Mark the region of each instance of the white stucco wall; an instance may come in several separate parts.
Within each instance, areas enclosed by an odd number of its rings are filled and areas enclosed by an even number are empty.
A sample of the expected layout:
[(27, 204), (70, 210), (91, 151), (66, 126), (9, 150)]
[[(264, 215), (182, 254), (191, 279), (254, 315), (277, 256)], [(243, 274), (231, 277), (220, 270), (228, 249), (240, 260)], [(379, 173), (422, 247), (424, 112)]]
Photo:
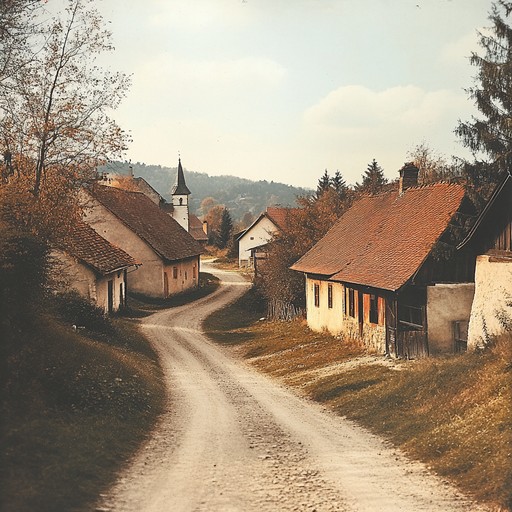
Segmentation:
[(512, 324), (512, 259), (498, 258), (485, 255), (477, 256), (475, 278), (475, 292), (471, 312), (468, 335), (468, 349), (475, 349), (483, 346), (493, 337), (502, 333), (505, 329), (505, 323)]
[[(198, 286), (199, 282), (199, 273), (200, 269), (199, 256), (174, 263), (169, 263), (165, 265), (164, 272), (166, 272), (169, 286), (169, 295), (171, 295), (192, 289)], [(174, 268), (176, 268), (176, 273), (174, 272)]]
[(427, 287), (427, 316), (428, 338), (429, 350), (430, 354), (449, 353), (453, 353), (455, 349), (453, 335), (453, 322), (458, 321), (467, 321), (469, 320), (474, 294), (475, 287), (473, 283), (459, 283), (455, 284), (439, 284)]
[(239, 267), (247, 267), (250, 256), (250, 249), (266, 244), (277, 230), (276, 226), (267, 217), (263, 217), (246, 231), (239, 239)]

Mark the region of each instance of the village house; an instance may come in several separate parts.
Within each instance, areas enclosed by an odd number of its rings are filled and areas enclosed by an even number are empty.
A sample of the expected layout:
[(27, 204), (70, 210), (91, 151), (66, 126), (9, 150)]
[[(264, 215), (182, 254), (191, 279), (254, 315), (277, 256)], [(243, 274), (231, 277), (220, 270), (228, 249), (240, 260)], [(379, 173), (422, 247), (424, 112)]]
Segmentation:
[(130, 291), (151, 297), (164, 298), (199, 286), (200, 256), (202, 249), (199, 243), (171, 217), (143, 193), (119, 189), (96, 184), (87, 191), (85, 221), (101, 235), (112, 243), (121, 247), (143, 264), (130, 281)]
[(265, 212), (261, 213), (257, 219), (244, 231), (238, 237), (239, 268), (244, 268), (257, 270), (258, 263), (266, 259), (266, 246), (277, 233), (286, 229), (287, 220), (288, 216), (293, 209), (281, 207), (268, 207)]
[(512, 325), (512, 175), (508, 171), (493, 192), (488, 202), (465, 239), (459, 246), (459, 250), (469, 250), (477, 254), (475, 276), (475, 291), (472, 307), (467, 338), (468, 348), (474, 349), (483, 347), (493, 338), (510, 329)]
[(468, 321), (474, 290), (474, 257), (465, 251), (455, 251), (456, 240), (462, 226), (473, 211), (471, 203), (466, 199), (463, 187), (456, 184), (440, 183), (417, 187), (418, 168), (407, 163), (400, 171), (399, 189), (372, 196), (364, 196), (355, 202), (318, 243), (290, 268), (305, 274), (307, 321), (310, 328), (317, 331), (326, 330), (334, 334), (363, 340), (365, 344), (378, 352), (405, 358), (411, 358), (463, 349), (453, 337), (454, 327)]
[(63, 281), (68, 288), (76, 291), (85, 298), (108, 313), (117, 311), (126, 305), (127, 281), (127, 275), (137, 269), (138, 263), (134, 258), (118, 247), (114, 246), (101, 236), (92, 228), (80, 220), (67, 235), (61, 246), (52, 253), (58, 262), (57, 269), (59, 281)]
[(179, 159), (176, 179), (171, 191), (172, 200), (169, 204), (162, 195), (157, 191), (142, 177), (134, 177), (133, 173), (133, 169), (130, 165), (130, 171), (128, 175), (110, 175), (104, 172), (99, 183), (104, 185), (131, 191), (138, 191), (143, 193), (164, 211), (177, 221), (190, 235), (204, 247), (208, 243), (207, 223), (202, 221), (195, 215), (189, 212), (189, 197), (191, 193), (186, 184), (181, 159)]

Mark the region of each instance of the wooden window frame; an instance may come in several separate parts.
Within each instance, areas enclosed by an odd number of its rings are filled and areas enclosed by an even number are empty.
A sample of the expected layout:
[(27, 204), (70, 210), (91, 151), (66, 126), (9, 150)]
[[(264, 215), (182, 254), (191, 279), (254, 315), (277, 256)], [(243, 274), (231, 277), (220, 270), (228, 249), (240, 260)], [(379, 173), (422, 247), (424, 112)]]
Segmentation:
[(175, 266), (173, 268), (173, 279), (177, 279), (178, 277), (178, 268), (179, 267)]
[(320, 285), (315, 283), (314, 286), (314, 303), (315, 307), (319, 308), (320, 306)]
[(332, 284), (328, 284), (328, 308), (331, 309), (333, 308), (333, 286)]
[(355, 289), (351, 288), (347, 288), (348, 292), (348, 316), (354, 318), (356, 318), (355, 299)]
[(375, 294), (369, 294), (370, 299), (369, 302), (369, 322), (373, 324), (378, 324), (379, 320), (379, 299), (377, 295)]

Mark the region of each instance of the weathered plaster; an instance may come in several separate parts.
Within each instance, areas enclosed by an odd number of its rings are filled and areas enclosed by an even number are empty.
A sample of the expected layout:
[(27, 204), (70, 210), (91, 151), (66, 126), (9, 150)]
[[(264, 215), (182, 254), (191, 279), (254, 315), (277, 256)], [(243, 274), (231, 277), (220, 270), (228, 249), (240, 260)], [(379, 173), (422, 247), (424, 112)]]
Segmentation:
[(275, 224), (266, 217), (262, 217), (259, 221), (247, 230), (239, 239), (239, 267), (245, 267), (249, 265), (250, 255), (251, 249), (265, 244), (270, 241), (277, 230)]
[(457, 284), (438, 284), (427, 287), (427, 314), (428, 336), (429, 352), (434, 355), (440, 353), (453, 353), (455, 349), (453, 334), (453, 323), (457, 321), (467, 321), (469, 320), (475, 287), (473, 283), (459, 283)]
[(512, 327), (512, 259), (496, 258), (486, 255), (481, 255), (477, 257), (475, 277), (475, 290), (468, 333), (468, 349), (475, 349), (483, 346), (492, 338), (502, 333), (508, 328)]

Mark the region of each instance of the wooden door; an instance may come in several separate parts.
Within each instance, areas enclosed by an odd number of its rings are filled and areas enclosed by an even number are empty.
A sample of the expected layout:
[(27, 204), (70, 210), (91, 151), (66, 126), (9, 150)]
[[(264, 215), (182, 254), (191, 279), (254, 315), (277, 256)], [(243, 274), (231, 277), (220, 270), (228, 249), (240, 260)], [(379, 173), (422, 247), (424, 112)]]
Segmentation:
[(386, 338), (386, 353), (390, 355), (397, 356), (397, 305), (396, 300), (390, 299), (385, 299), (385, 305), (386, 303), (385, 312)]

